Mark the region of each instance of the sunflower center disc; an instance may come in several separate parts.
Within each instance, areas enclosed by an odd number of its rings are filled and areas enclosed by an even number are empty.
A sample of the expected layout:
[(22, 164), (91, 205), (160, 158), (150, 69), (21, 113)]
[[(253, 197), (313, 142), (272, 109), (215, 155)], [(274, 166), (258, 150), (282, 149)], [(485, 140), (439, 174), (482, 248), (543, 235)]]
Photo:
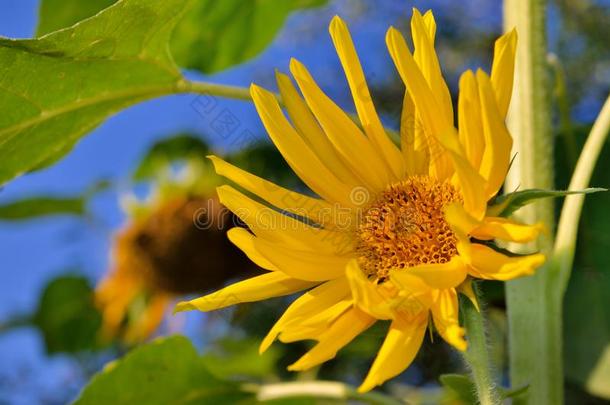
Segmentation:
[(456, 238), (444, 217), (443, 208), (450, 203), (463, 200), (460, 194), (448, 181), (441, 182), (426, 176), (413, 176), (405, 180), (391, 185), (364, 211), (357, 233), (360, 266), (368, 277), (381, 281), (385, 280), (390, 269), (404, 268), (424, 264), (445, 263), (457, 254)]

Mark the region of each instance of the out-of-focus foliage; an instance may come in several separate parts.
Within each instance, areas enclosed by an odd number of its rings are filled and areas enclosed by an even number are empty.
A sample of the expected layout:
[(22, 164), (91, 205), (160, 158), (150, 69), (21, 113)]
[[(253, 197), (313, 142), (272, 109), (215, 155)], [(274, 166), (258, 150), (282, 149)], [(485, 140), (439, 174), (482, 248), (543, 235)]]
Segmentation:
[(78, 195), (67, 196), (41, 195), (25, 198), (0, 205), (0, 221), (16, 221), (36, 219), (44, 217), (62, 215), (68, 215), (81, 216), (87, 214), (87, 205), (90, 199), (98, 193), (104, 191), (111, 185), (107, 180), (102, 180), (89, 187), (82, 193)]
[(93, 300), (93, 292), (88, 280), (80, 276), (73, 276), (67, 275), (52, 280), (45, 288), (41, 296), (33, 321), (43, 335), (47, 352), (52, 353), (63, 352), (72, 353), (99, 348), (98, 339), (98, 333), (101, 323), (101, 316), (95, 307)]
[[(567, 379), (584, 387), (592, 394), (610, 399), (610, 356), (604, 354), (610, 350), (610, 274), (610, 257), (608, 253), (610, 246), (610, 237), (608, 233), (610, 226), (610, 192), (597, 194), (595, 198), (586, 199), (582, 216), (574, 267), (564, 303), (565, 372)], [(598, 161), (591, 183), (595, 185), (610, 185), (610, 142), (607, 142)], [(558, 142), (557, 167), (558, 182), (565, 184), (568, 182), (571, 168), (564, 163), (568, 160), (565, 142)], [(580, 147), (584, 142), (590, 128), (585, 126), (574, 129), (575, 143)]]
[(248, 147), (227, 156), (227, 160), (231, 163), (243, 169), (288, 188), (303, 190), (305, 187), (301, 180), (292, 171), (276, 147), (272, 143), (263, 141), (250, 144)]
[(95, 376), (74, 404), (79, 405), (111, 404), (120, 405), (145, 404), (149, 405), (182, 404), (213, 404), (236, 403), (247, 398), (251, 395), (241, 391), (238, 384), (217, 378), (212, 375), (188, 339), (181, 335), (157, 340), (133, 350), (121, 359), (107, 365), (104, 370)]
[(4, 112), (0, 118), (0, 184), (28, 171), (44, 167), (54, 162), (67, 153), (81, 137), (105, 120), (109, 115), (145, 99), (174, 92), (181, 75), (167, 51), (167, 45), (174, 26), (185, 3), (180, 0), (125, 0), (77, 26), (51, 34), (40, 39), (28, 40), (0, 39), (0, 109)]
[(57, 30), (71, 26), (75, 23), (90, 17), (107, 7), (113, 4), (116, 0), (44, 0), (40, 2), (39, 19), (37, 30), (37, 36), (41, 36)]
[(209, 152), (209, 146), (199, 138), (195, 136), (187, 134), (179, 134), (154, 144), (142, 159), (133, 173), (132, 178), (137, 181), (148, 180), (152, 179), (160, 173), (165, 171), (174, 163), (187, 161), (193, 159), (204, 159)]
[[(200, 70), (205, 73), (213, 73), (246, 61), (257, 55), (271, 43), (290, 13), (298, 9), (314, 7), (324, 4), (328, 0), (221, 0), (190, 0), (187, 12), (178, 25), (171, 42), (171, 51), (180, 67)], [(39, 35), (69, 26), (113, 4), (116, 0), (42, 0), (40, 11)]]
[(85, 213), (85, 201), (82, 197), (68, 198), (64, 198), (45, 196), (41, 196), (23, 199), (6, 204), (0, 206), (0, 220), (8, 220), (12, 221), (19, 220), (26, 220), (53, 215), (81, 215)]

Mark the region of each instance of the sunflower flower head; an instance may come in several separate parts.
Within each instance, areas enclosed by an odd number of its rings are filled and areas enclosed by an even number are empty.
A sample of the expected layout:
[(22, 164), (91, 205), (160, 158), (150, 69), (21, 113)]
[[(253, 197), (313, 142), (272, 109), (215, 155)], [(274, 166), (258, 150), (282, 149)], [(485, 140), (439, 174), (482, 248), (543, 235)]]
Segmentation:
[[(118, 338), (126, 344), (138, 343), (150, 337), (159, 326), (172, 301), (180, 295), (206, 292), (224, 285), (227, 280), (253, 273), (254, 266), (245, 256), (226, 240), (224, 233), (230, 226), (238, 223), (230, 212), (220, 204), (213, 188), (193, 183), (187, 179), (167, 181), (157, 187), (148, 199), (143, 201), (130, 201), (127, 205), (128, 221), (114, 236), (111, 269), (96, 289), (96, 301), (103, 314), (103, 339)], [(194, 165), (189, 170), (203, 175)], [(210, 181), (206, 176), (206, 184)]]
[(399, 147), (390, 139), (377, 114), (347, 25), (337, 16), (330, 23), (330, 33), (350, 87), (360, 126), (322, 91), (303, 64), (293, 59), (289, 67), (298, 89), (288, 75), (276, 74), (286, 116), (273, 93), (253, 84), (250, 93), (269, 136), (294, 171), (316, 196), (290, 191), (240, 169), (216, 157), (211, 157), (218, 173), (236, 183), (242, 190), (226, 185), (217, 188), (220, 200), (249, 226), (230, 230), (227, 237), (267, 272), (209, 295), (178, 305), (177, 310), (199, 309), (203, 311), (305, 291), (286, 310), (260, 345), (264, 352), (276, 338), (283, 342), (314, 339), (318, 343), (288, 369), (305, 370), (333, 358), (338, 351), (375, 322), (385, 320), (390, 322), (388, 333), (359, 391), (367, 391), (406, 370), (417, 354), (429, 325), (456, 350), (466, 350), (465, 330), (459, 324), (458, 291), (475, 300), (470, 283), (472, 279), (507, 280), (531, 274), (545, 261), (544, 255), (509, 256), (494, 248), (493, 241), (524, 243), (537, 239), (541, 225), (528, 225), (492, 215), (487, 206), (500, 190), (510, 165), (512, 139), (504, 123), (512, 93), (516, 35), (513, 30), (496, 41), (491, 76), (481, 70), (465, 72), (460, 79), (457, 115), (434, 48), (436, 28), (433, 13), (414, 10), (411, 22), (413, 54), (399, 30), (389, 28), (386, 38), (388, 50), (406, 87), (402, 109)]

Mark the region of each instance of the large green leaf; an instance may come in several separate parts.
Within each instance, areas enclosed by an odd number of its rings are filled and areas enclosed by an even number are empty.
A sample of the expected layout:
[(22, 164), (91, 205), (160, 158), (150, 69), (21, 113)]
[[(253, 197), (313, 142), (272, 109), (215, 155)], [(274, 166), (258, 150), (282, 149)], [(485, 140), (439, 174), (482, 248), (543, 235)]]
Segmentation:
[(157, 340), (129, 352), (125, 357), (106, 366), (105, 370), (97, 374), (74, 403), (80, 405), (122, 405), (144, 404), (149, 405), (182, 404), (212, 404), (235, 403), (250, 396), (240, 390), (237, 384), (217, 379), (208, 370), (187, 337), (176, 336)]
[(59, 29), (68, 27), (79, 21), (83, 20), (94, 15), (100, 11), (116, 2), (116, 0), (44, 0), (40, 2), (39, 19), (37, 30), (37, 37)]
[(199, 70), (206, 73), (216, 72), (251, 59), (265, 49), (282, 27), (289, 14), (296, 9), (323, 5), (327, 0), (222, 0), (201, 0), (194, 3), (184, 19), (179, 25), (172, 40), (172, 52), (180, 66)]
[[(197, 69), (205, 73), (216, 72), (251, 59), (265, 49), (274, 38), (291, 12), (298, 9), (318, 6), (324, 4), (328, 0), (198, 0), (191, 5), (184, 19), (180, 22), (171, 42), (172, 51), (179, 65), (185, 68)], [(116, 0), (42, 0), (40, 12), (39, 34), (46, 33), (56, 29), (70, 26), (113, 3)]]
[(61, 276), (51, 281), (45, 288), (41, 296), (33, 321), (43, 334), (47, 352), (51, 353), (62, 352), (75, 352), (91, 349), (98, 347), (97, 337), (101, 322), (101, 316), (94, 306), (93, 297), (93, 291), (87, 279), (79, 276)]
[(0, 39), (0, 174), (0, 185), (16, 176), (52, 163), (68, 152), (79, 139), (114, 113), (135, 103), (154, 97), (176, 92), (176, 86), (183, 84), (181, 75), (174, 63), (168, 50), (168, 43), (175, 24), (188, 2), (181, 0), (123, 0), (92, 18), (70, 28), (53, 33), (39, 39), (29, 40)]
[(214, 348), (203, 356), (204, 363), (213, 374), (220, 377), (243, 376), (264, 378), (272, 376), (275, 371), (276, 364), (281, 354), (280, 350), (276, 347), (271, 347), (263, 356), (259, 352), (260, 341), (253, 339), (242, 339), (226, 338), (218, 341)]

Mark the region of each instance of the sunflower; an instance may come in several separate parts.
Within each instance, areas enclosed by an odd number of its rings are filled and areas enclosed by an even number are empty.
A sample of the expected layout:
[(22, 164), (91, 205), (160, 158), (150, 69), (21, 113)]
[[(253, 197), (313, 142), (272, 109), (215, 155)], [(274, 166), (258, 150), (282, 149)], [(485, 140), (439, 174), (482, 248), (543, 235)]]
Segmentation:
[[(128, 344), (138, 343), (148, 338), (158, 329), (170, 305), (177, 297), (189, 294), (207, 292), (225, 285), (228, 280), (255, 274), (255, 267), (244, 254), (227, 241), (224, 232), (239, 221), (219, 202), (213, 187), (206, 184), (203, 188), (177, 182), (161, 185), (148, 201), (132, 203), (129, 208), (130, 220), (115, 234), (112, 253), (112, 268), (96, 289), (96, 301), (103, 315), (103, 336), (106, 340), (117, 338)], [(191, 169), (202, 175), (192, 164)]]
[(427, 327), (433, 328), (447, 342), (460, 351), (466, 350), (465, 332), (458, 320), (458, 291), (475, 301), (471, 279), (507, 280), (533, 273), (545, 260), (543, 254), (509, 255), (492, 245), (494, 240), (523, 243), (537, 239), (542, 225), (528, 225), (488, 214), (488, 203), (500, 190), (510, 165), (512, 139), (504, 123), (512, 93), (516, 35), (513, 30), (496, 40), (491, 77), (481, 70), (461, 75), (456, 128), (451, 96), (440, 69), (434, 46), (436, 27), (433, 13), (414, 10), (411, 22), (414, 51), (412, 55), (400, 31), (390, 27), (386, 39), (389, 52), (405, 85), (399, 148), (387, 134), (377, 114), (347, 26), (338, 16), (330, 23), (330, 33), (351, 89), (360, 126), (320, 89), (304, 65), (293, 59), (289, 67), (301, 93), (286, 75), (277, 73), (277, 82), (290, 122), (273, 94), (253, 84), (250, 92), (262, 121), (275, 145), (295, 172), (317, 196), (309, 196), (285, 189), (212, 156), (217, 172), (258, 198), (254, 199), (227, 184), (217, 188), (220, 200), (250, 227), (230, 229), (227, 237), (268, 273), (240, 282), (207, 296), (178, 304), (177, 310), (212, 310), (242, 302), (249, 302), (306, 291), (292, 303), (263, 340), (260, 350), (265, 351), (277, 337), (281, 341), (316, 340), (317, 344), (288, 369), (302, 371), (333, 358), (340, 349), (380, 319), (390, 321), (389, 331), (359, 391), (365, 392), (402, 372), (409, 366), (421, 346)]

